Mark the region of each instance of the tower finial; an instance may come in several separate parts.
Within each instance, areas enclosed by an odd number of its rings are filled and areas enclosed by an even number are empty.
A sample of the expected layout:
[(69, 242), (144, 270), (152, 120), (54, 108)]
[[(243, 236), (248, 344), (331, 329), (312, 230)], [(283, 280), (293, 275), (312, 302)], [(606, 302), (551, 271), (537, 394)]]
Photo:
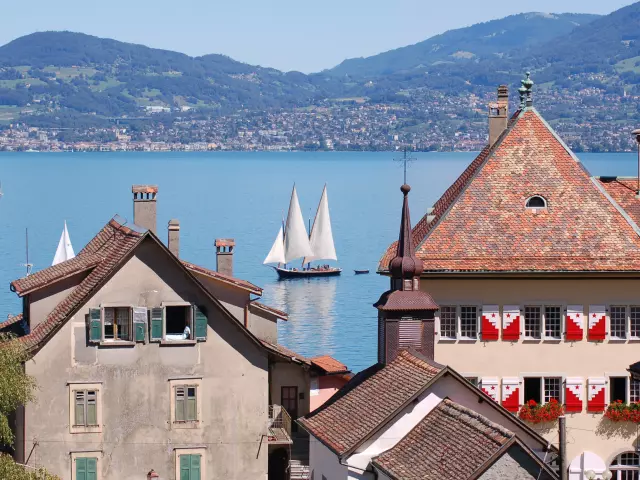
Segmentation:
[(409, 185), (403, 184), (400, 189), (404, 196), (399, 237), (396, 256), (390, 261), (389, 268), (392, 278), (401, 279), (410, 279), (421, 276), (423, 268), (423, 262), (416, 257), (414, 249), (408, 199), (408, 195), (411, 189)]
[(532, 88), (534, 84), (530, 77), (530, 72), (526, 71), (526, 76), (521, 82), (522, 86), (519, 88), (521, 104), (521, 108), (524, 108), (526, 106), (533, 106), (532, 93)]

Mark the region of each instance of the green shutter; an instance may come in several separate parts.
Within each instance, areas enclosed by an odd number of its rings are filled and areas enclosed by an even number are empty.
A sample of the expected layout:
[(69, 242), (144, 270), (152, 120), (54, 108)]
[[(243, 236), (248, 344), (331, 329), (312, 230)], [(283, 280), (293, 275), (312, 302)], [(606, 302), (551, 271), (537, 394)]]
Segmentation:
[(150, 340), (161, 340), (162, 338), (163, 327), (164, 315), (164, 309), (160, 307), (161, 308), (151, 308), (151, 331)]
[(175, 421), (185, 421), (185, 388), (181, 387), (176, 387), (175, 392)]
[(97, 480), (97, 458), (86, 458), (86, 467), (87, 472), (86, 476), (86, 480)]
[(96, 391), (87, 391), (87, 425), (94, 426), (98, 424), (97, 419), (97, 395)]
[(75, 459), (76, 463), (76, 480), (88, 480), (87, 477), (87, 458), (86, 458), (79, 457)]
[(141, 323), (135, 323), (135, 338), (136, 342), (144, 342), (145, 340), (145, 324)]
[(191, 480), (190, 471), (191, 473), (191, 462), (190, 455), (180, 455), (180, 480)]
[(197, 408), (196, 391), (196, 387), (187, 387), (186, 410), (186, 420), (191, 421), (197, 421)]
[(195, 338), (198, 340), (206, 340), (207, 336), (207, 332), (208, 322), (206, 314), (198, 307), (194, 305), (195, 331)]
[(85, 395), (84, 391), (75, 391), (75, 425), (80, 426), (85, 426)]
[(201, 456), (199, 455), (190, 455), (191, 459), (191, 475), (189, 480), (200, 480), (201, 478), (200, 474), (201, 466)]
[(136, 342), (144, 342), (146, 334), (146, 327), (148, 316), (146, 307), (133, 307), (132, 311), (133, 315), (134, 337)]
[(90, 333), (89, 337), (91, 342), (100, 342), (102, 339), (102, 334), (101, 311), (99, 308), (91, 308), (89, 314), (89, 319)]

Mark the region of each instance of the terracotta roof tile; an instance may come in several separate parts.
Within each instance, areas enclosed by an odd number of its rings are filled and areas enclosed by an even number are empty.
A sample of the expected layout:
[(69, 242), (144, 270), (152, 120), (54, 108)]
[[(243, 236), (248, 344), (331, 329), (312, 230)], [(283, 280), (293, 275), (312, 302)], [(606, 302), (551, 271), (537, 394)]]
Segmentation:
[(443, 367), (428, 361), (418, 354), (403, 349), (394, 361), (385, 366), (377, 364), (359, 373), (320, 408), (298, 420), (303, 427), (339, 455), (343, 454), (358, 445), (394, 414), (408, 401), (418, 393)]
[[(492, 149), (485, 148), (459, 178), (434, 205), (435, 220), (429, 223), (426, 215), (414, 228), (413, 233), (418, 257), (423, 260), (425, 271), (485, 271), (494, 272), (517, 271), (640, 271), (640, 238), (626, 218), (595, 184), (587, 171), (532, 107), (520, 112)], [(525, 207), (526, 200), (533, 195), (540, 195), (547, 199), (548, 209), (534, 213)], [(386, 271), (393, 245), (387, 251), (379, 266), (379, 271)]]
[(311, 366), (311, 361), (307, 358), (279, 344), (275, 344), (268, 342), (264, 340), (260, 340), (263, 346), (272, 352), (277, 354), (288, 358)]
[(247, 281), (243, 280), (217, 272), (217, 271), (205, 268), (186, 261), (182, 261), (182, 264), (188, 269), (194, 272), (204, 275), (213, 279), (218, 280), (233, 286), (239, 287), (245, 290), (247, 290), (257, 295), (262, 295), (262, 289), (259, 287)]
[(632, 219), (636, 224), (640, 225), (640, 201), (636, 196), (637, 182), (637, 178), (625, 177), (597, 177), (597, 179), (611, 197)]
[(23, 318), (23, 314), (22, 313), (13, 316), (9, 315), (6, 321), (0, 323), (0, 329), (3, 329), (16, 323), (20, 322)]
[(373, 464), (391, 474), (391, 478), (401, 480), (466, 480), (481, 466), (502, 448), (515, 434), (476, 412), (449, 400), (445, 399), (423, 418), (416, 427), (393, 447), (373, 460)]
[(326, 373), (331, 374), (345, 373), (349, 372), (348, 367), (332, 357), (328, 355), (313, 357), (311, 360), (311, 364), (325, 371)]

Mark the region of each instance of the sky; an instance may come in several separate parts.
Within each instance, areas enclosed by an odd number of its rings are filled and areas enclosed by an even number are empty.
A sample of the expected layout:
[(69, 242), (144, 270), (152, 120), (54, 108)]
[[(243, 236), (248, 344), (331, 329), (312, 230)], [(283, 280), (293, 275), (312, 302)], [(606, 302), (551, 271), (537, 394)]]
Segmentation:
[(98, 1), (76, 0), (31, 0), (27, 3), (10, 0), (0, 0), (0, 45), (35, 31), (69, 30), (196, 55), (219, 53), (250, 64), (309, 73), (332, 67), (347, 58), (367, 56), (418, 42), (444, 31), (527, 11), (589, 13), (606, 14), (632, 2), (627, 0), (539, 0), (533, 3), (510, 0), (314, 0), (120, 0)]

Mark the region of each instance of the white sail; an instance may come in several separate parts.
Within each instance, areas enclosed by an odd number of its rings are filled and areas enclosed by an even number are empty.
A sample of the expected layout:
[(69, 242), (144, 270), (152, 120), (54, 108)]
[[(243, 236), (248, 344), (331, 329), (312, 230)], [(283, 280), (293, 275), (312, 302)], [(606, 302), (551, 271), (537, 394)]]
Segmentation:
[(315, 260), (337, 260), (337, 257), (333, 239), (330, 218), (326, 185), (325, 186), (320, 201), (311, 231), (310, 245), (314, 255), (305, 257), (304, 262), (305, 264)]
[(275, 241), (272, 247), (264, 261), (263, 264), (276, 263), (285, 263), (284, 244), (284, 240), (283, 229), (281, 225)]
[(59, 242), (53, 261), (52, 266), (75, 257), (74, 251), (71, 243), (67, 228), (66, 222), (65, 220), (63, 232), (61, 236)]
[(309, 242), (303, 218), (299, 204), (296, 190), (294, 184), (286, 223), (284, 243), (285, 263), (288, 263), (293, 260), (299, 258), (313, 255)]

